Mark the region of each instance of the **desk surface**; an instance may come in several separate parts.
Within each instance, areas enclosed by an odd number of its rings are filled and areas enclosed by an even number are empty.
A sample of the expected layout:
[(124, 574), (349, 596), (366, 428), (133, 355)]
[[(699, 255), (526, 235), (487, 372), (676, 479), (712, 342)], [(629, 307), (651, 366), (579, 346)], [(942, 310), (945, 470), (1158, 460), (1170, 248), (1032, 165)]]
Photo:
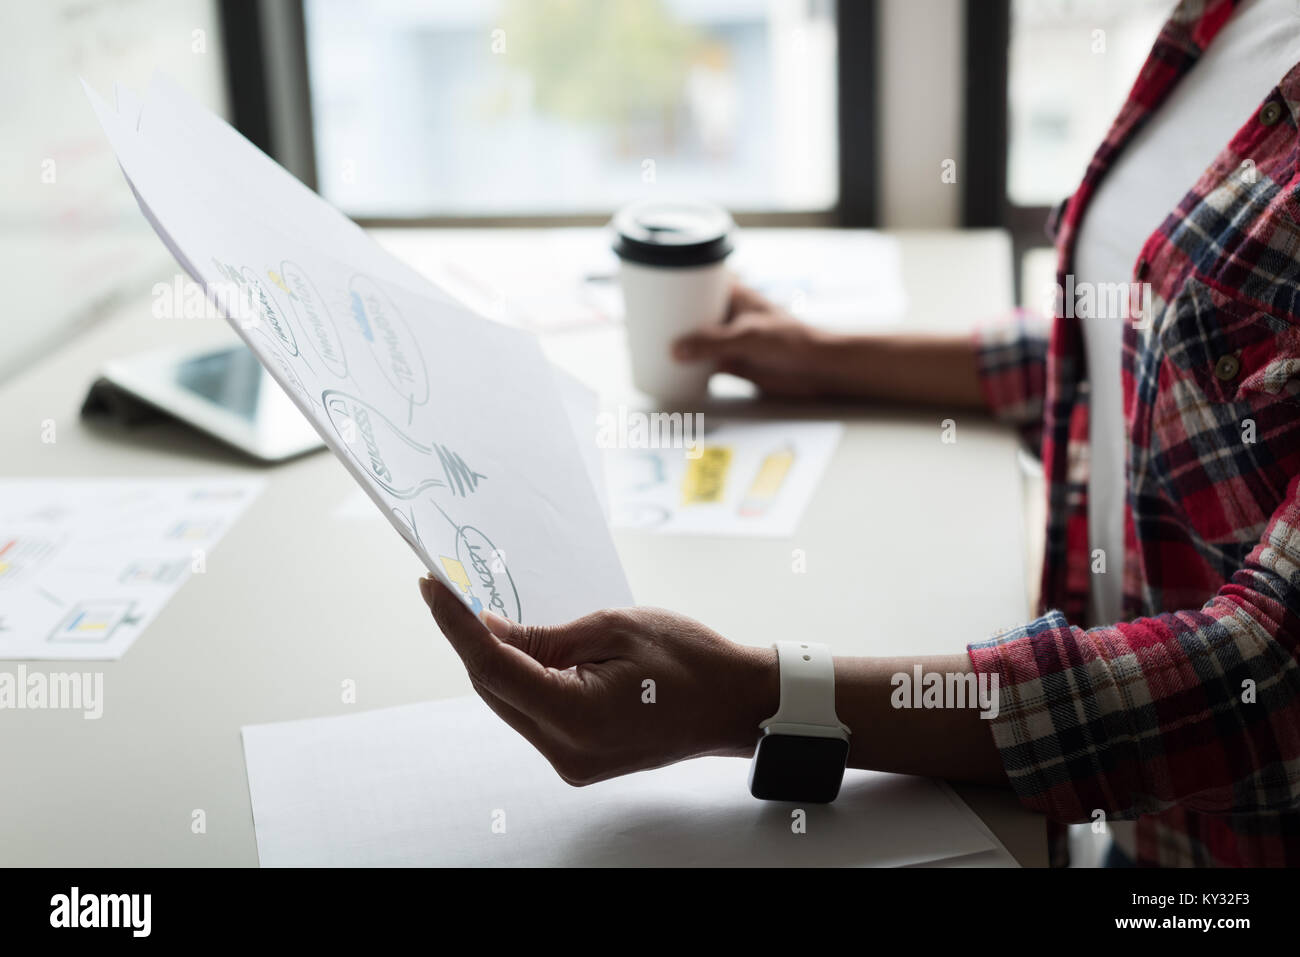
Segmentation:
[[(159, 425), (131, 434), (82, 425), (77, 412), (85, 389), (104, 360), (163, 345), (222, 341), (231, 335), (218, 322), (153, 319), (146, 288), (139, 298), (0, 389), (0, 474), (8, 476), (149, 476), (262, 474), (270, 481), (261, 496), (209, 557), (206, 572), (191, 579), (120, 661), (92, 664), (104, 673), (105, 715), (95, 722), (69, 711), (0, 711), (0, 865), (256, 865), (257, 856), (239, 729), (247, 724), (334, 714), (471, 693), (464, 669), (435, 630), (415, 588), (422, 569), (385, 523), (335, 514), (355, 486), (331, 456), (323, 453), (271, 469), (258, 468), (175, 425)], [(761, 646), (791, 634), (824, 634), (840, 653), (906, 654), (950, 651), (1025, 619), (1021, 486), (1014, 438), (989, 422), (958, 417), (958, 442), (942, 444), (938, 414), (884, 410), (740, 408), (728, 403), (726, 413), (844, 418), (845, 437), (794, 538), (786, 540), (699, 539), (618, 531), (615, 540), (637, 600), (695, 616), (734, 640)], [(1001, 233), (900, 233), (912, 328), (956, 329), (1011, 303), (1010, 246)], [(606, 328), (549, 335), (543, 344), (555, 361), (620, 402), (627, 382), (620, 329)], [(1043, 823), (1003, 792), (960, 786), (958, 790), (1024, 865), (1046, 863)], [(937, 601), (932, 559), (939, 547), (951, 576)], [(790, 571), (794, 547), (806, 553), (807, 573)], [(342, 682), (355, 681), (356, 704), (341, 703)], [(42, 422), (56, 421), (57, 442), (41, 442)], [(205, 811), (207, 833), (190, 830), (194, 810)], [(49, 662), (45, 670), (73, 670), (75, 662)], [(408, 255), (412, 236), (397, 244)], [(278, 581), (274, 595), (260, 583)]]

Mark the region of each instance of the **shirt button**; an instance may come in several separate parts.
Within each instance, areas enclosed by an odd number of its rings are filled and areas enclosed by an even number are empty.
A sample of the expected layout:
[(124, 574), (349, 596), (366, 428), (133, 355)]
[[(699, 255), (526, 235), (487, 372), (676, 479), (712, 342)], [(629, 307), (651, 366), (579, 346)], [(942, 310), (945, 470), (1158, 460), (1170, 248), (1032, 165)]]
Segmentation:
[(1240, 370), (1240, 363), (1236, 356), (1225, 354), (1218, 359), (1214, 368), (1214, 375), (1220, 380), (1226, 382), (1234, 378)]
[(1282, 107), (1280, 103), (1275, 100), (1264, 105), (1259, 114), (1259, 120), (1262, 125), (1267, 126), (1272, 126), (1281, 118), (1282, 112)]

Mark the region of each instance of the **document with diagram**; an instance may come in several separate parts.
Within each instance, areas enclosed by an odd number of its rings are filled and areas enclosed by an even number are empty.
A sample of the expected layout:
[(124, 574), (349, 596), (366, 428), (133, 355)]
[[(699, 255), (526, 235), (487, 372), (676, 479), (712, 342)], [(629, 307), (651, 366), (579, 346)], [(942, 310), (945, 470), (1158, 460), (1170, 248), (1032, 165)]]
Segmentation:
[(119, 659), (189, 577), (206, 572), (213, 549), (261, 490), (262, 479), (171, 478), (159, 479), (0, 479), (0, 659)]
[(554, 624), (602, 607), (632, 604), (631, 595), (550, 367), (532, 334), (477, 316), (384, 251), (356, 226), (209, 112), (191, 103), (166, 78), (156, 77), (143, 99), (119, 92), (117, 109), (86, 88), (146, 218), (191, 278), (198, 283), (420, 560), (476, 610), (488, 609), (517, 621)]
[(779, 421), (753, 422), (705, 422), (699, 434), (688, 436), (683, 428), (680, 441), (649, 428), (643, 430), (647, 440), (632, 448), (607, 448), (605, 455), (606, 483), (612, 525), (672, 534), (777, 537), (792, 536), (837, 447), (844, 426), (837, 422)]

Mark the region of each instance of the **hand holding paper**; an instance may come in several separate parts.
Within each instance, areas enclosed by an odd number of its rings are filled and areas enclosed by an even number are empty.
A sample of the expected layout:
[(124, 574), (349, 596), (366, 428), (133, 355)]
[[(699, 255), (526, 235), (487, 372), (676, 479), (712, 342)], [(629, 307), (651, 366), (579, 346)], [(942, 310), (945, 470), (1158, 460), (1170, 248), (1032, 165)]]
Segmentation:
[[(421, 591), (441, 630), (463, 660), (474, 687), (487, 705), (542, 753), (566, 782), (582, 785), (703, 755), (742, 756), (752, 753), (758, 723), (776, 711), (779, 697), (774, 651), (735, 644), (690, 618), (659, 609), (606, 610), (557, 626), (522, 626), (488, 613), (479, 622), (440, 581), (421, 579)], [(660, 688), (672, 706), (657, 706)]]

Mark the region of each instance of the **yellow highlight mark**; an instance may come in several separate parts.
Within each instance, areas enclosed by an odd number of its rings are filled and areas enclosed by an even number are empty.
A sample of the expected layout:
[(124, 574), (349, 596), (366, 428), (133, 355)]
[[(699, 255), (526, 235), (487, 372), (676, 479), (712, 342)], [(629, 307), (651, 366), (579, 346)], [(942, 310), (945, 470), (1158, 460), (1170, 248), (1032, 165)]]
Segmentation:
[(293, 295), (291, 291), (281, 276), (276, 272), (272, 270), (268, 270), (267, 274), (269, 279), (277, 286), (283, 290), (287, 295)]
[(455, 559), (444, 556), (438, 556), (450, 580), (464, 593), (469, 593), (471, 588), (471, 582), (466, 570), (461, 562)]
[(687, 467), (682, 486), (682, 504), (687, 506), (698, 504), (716, 504), (723, 500), (728, 472), (731, 464), (733, 452), (729, 446), (709, 446), (704, 448), (698, 458), (687, 460)]
[(742, 503), (741, 513), (759, 513), (775, 498), (786, 478), (796, 458), (792, 449), (786, 448), (769, 454), (765, 458)]

